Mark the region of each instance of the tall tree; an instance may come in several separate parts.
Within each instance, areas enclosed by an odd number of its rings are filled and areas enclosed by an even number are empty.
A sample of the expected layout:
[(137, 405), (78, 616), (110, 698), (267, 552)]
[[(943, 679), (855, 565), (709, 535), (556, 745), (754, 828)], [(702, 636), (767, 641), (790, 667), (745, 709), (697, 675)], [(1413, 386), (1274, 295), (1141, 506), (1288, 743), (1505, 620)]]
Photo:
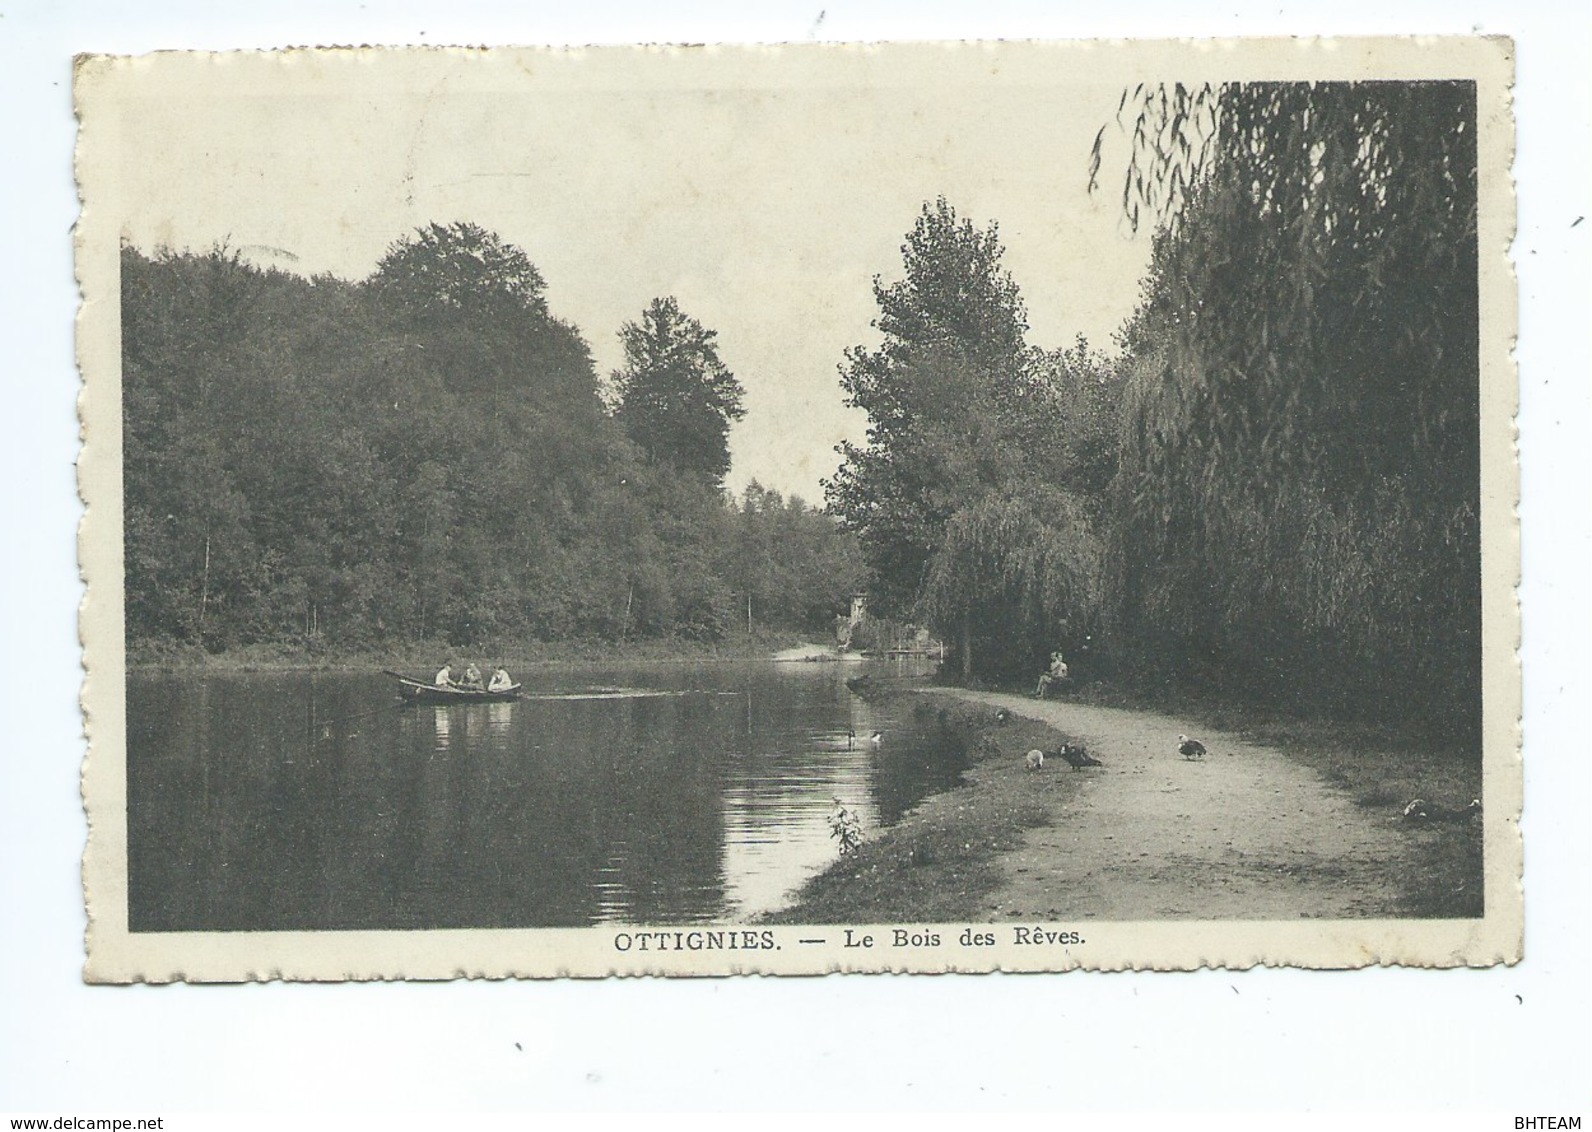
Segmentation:
[[(882, 344), (875, 350), (852, 348), (840, 375), (850, 403), (869, 412), (868, 445), (842, 445), (844, 464), (826, 487), (830, 507), (860, 539), (869, 566), (869, 609), (893, 617), (924, 620), (957, 643), (965, 675), (1027, 665), (1066, 635), (1084, 634), (1092, 620), (1094, 538), (1084, 508), (1067, 495), (1084, 485), (1082, 453), (1091, 449), (1079, 422), (1094, 421), (1078, 384), (1091, 359), (1087, 347), (1051, 356), (1025, 346), (1026, 316), (1017, 286), (1004, 267), (996, 224), (980, 230), (942, 199), (924, 205), (902, 248), (905, 277), (891, 284), (875, 279)], [(1036, 601), (1036, 590), (1064, 574), (1069, 583)], [(997, 651), (978, 646), (998, 639), (1008, 647)]]
[(673, 296), (652, 299), (639, 322), (626, 322), (620, 332), (626, 365), (612, 376), (617, 398), (615, 418), (649, 461), (668, 466), (718, 491), (731, 465), (727, 439), (730, 423), (744, 418), (743, 387), (719, 357), (716, 333), (682, 312)]
[[(466, 639), (507, 631), (528, 621), (569, 631), (567, 599), (578, 573), (555, 570), (568, 546), (581, 540), (595, 483), (607, 478), (616, 437), (603, 409), (590, 353), (577, 329), (553, 316), (546, 302), (544, 279), (525, 251), (472, 224), (427, 225), (393, 243), (365, 285), (385, 321), (388, 388), (381, 397), (382, 450), (397, 468), (406, 495), (425, 504), (405, 509), (400, 525), (407, 555), (419, 565), (404, 580), (425, 628)], [(449, 573), (468, 582), (438, 592), (436, 579)]]
[(830, 509), (861, 538), (870, 572), (869, 606), (883, 615), (911, 617), (932, 551), (951, 515), (968, 494), (1001, 478), (995, 466), (1009, 455), (994, 408), (1021, 385), (1026, 316), (1016, 284), (1000, 262), (1003, 251), (995, 223), (978, 230), (942, 197), (924, 205), (902, 247), (904, 277), (888, 285), (876, 275), (873, 286), (880, 313), (873, 323), (884, 339), (877, 349), (849, 348), (839, 377), (849, 405), (865, 410), (870, 418), (866, 445), (841, 444), (842, 467), (825, 486)]

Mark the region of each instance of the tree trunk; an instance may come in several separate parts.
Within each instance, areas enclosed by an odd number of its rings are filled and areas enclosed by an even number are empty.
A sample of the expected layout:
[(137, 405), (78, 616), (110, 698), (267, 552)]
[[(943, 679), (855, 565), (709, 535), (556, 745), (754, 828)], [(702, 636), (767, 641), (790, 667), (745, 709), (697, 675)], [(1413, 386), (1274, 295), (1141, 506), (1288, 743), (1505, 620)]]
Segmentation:
[(207, 533), (205, 538), (203, 564), (202, 586), (198, 620), (201, 637), (203, 632), (207, 609), (208, 597), (208, 582), (210, 570), (210, 537)]
[(961, 655), (962, 677), (964, 686), (970, 684), (972, 673), (971, 613), (964, 613), (961, 628)]

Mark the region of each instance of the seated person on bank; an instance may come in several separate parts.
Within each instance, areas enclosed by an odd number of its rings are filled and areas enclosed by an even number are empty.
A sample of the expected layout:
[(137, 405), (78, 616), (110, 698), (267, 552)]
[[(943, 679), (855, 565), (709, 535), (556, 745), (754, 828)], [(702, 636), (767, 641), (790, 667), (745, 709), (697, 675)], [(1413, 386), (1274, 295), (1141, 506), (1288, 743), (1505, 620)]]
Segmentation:
[(1052, 653), (1049, 668), (1039, 678), (1034, 694), (1036, 698), (1044, 698), (1050, 688), (1054, 685), (1064, 685), (1069, 680), (1069, 667), (1064, 661), (1062, 653), (1058, 651)]
[(505, 668), (500, 665), (494, 671), (488, 685), (488, 691), (496, 692), (506, 690), (513, 686), (513, 682)]

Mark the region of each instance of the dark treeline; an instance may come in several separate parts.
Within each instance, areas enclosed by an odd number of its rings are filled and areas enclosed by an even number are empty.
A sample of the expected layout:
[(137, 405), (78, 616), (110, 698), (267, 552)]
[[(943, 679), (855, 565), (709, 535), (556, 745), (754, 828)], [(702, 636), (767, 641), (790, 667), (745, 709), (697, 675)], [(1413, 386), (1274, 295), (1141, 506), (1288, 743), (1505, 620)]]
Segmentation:
[(1121, 101), (1133, 151), (1121, 194), (1126, 224), (1154, 228), (1153, 256), (1140, 304), (1109, 359), (1080, 345), (1062, 353), (1029, 348), (1019, 289), (1001, 265), (997, 230), (960, 221), (945, 200), (926, 205), (904, 248), (904, 278), (876, 285), (882, 346), (848, 353), (841, 384), (871, 419), (867, 445), (844, 448), (845, 465), (827, 487), (832, 508), (861, 538), (879, 608), (925, 618), (957, 647), (966, 676), (1031, 677), (1056, 646), (1085, 671), (1331, 714), (1428, 726), (1467, 746), (1480, 728), (1479, 408), (1474, 87), (1466, 82), (1140, 87)]
[(146, 254), (128, 247), (122, 257), (126, 627), (130, 649), (199, 645), (212, 651), (261, 642), (357, 649), (411, 642), (508, 646), (539, 640), (678, 636), (710, 640), (747, 627), (748, 601), (757, 628), (827, 630), (862, 579), (856, 545), (822, 511), (754, 485), (737, 501), (724, 497), (728, 424), (742, 415), (740, 385), (719, 357), (715, 335), (661, 297), (621, 330), (627, 364), (603, 384), (579, 330), (548, 311), (542, 278), (525, 253), (470, 224), (432, 225), (394, 244), (369, 279), (357, 283), (255, 268), (234, 252)]

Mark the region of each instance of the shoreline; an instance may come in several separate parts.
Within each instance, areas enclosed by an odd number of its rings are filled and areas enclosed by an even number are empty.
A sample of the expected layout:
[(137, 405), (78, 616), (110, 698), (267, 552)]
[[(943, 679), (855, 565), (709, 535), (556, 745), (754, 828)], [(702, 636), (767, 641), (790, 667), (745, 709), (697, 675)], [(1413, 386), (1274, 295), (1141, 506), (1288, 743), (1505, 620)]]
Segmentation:
[[(788, 907), (764, 918), (770, 923), (976, 923), (1015, 919), (1136, 919), (1467, 918), (1482, 915), (1481, 821), (1424, 825), (1403, 820), (1402, 807), (1415, 796), (1458, 804), (1481, 793), (1480, 762), (1357, 733), (1342, 735), (1303, 725), (1250, 717), (1228, 732), (1147, 710), (943, 687), (881, 694), (920, 698), (913, 711), (932, 711), (961, 740), (969, 760), (963, 784), (927, 798), (892, 827), (872, 831), (857, 852), (839, 858), (804, 884)], [(1027, 749), (1055, 750), (1063, 742), (1082, 743), (1106, 765), (1078, 773), (1052, 759), (1036, 774), (1023, 765)], [(1213, 755), (1195, 763), (1176, 756), (1179, 729), (1202, 735)]]
[(716, 642), (669, 639), (647, 639), (628, 642), (572, 641), (490, 645), (467, 648), (430, 644), (386, 650), (372, 649), (327, 650), (319, 655), (305, 648), (281, 646), (250, 646), (213, 653), (190, 647), (166, 650), (130, 648), (125, 666), (128, 673), (167, 672), (317, 672), (402, 669), (431, 672), (443, 658), (501, 661), (511, 669), (544, 671), (609, 663), (631, 664), (707, 663), (776, 658), (775, 654), (801, 641), (799, 634), (770, 632)]
[[(870, 832), (856, 852), (839, 858), (804, 884), (788, 907), (762, 917), (762, 922), (781, 924), (947, 923), (983, 921), (982, 908), (1001, 882), (1000, 859), (1020, 848), (1024, 833), (1051, 820), (1047, 800), (1017, 796), (1003, 771), (1010, 750), (1035, 746), (1052, 749), (1070, 738), (1043, 722), (1010, 715), (1002, 724), (997, 707), (981, 701), (992, 693), (957, 694), (960, 690), (933, 688), (919, 691), (890, 690), (883, 696), (917, 699), (913, 712), (938, 715), (940, 726), (958, 738), (968, 760), (962, 784), (927, 797), (891, 827)], [(1078, 788), (1071, 775), (1045, 777), (1047, 792), (1061, 798)]]

